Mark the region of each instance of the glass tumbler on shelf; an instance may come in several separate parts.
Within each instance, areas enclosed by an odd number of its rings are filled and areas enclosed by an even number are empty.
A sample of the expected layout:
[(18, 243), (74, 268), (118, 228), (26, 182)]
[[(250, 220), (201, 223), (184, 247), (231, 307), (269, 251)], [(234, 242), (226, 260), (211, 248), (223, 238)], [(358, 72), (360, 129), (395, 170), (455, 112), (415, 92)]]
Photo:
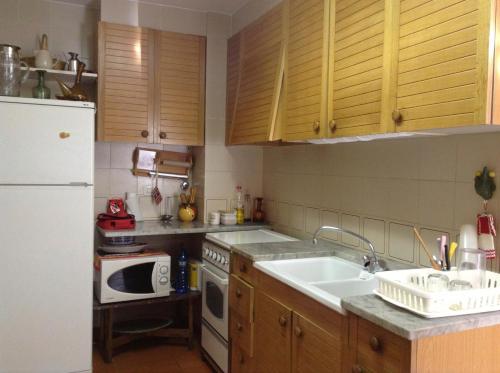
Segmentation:
[(473, 288), (480, 288), (484, 287), (485, 283), (486, 273), (486, 257), (484, 252), (480, 250), (476, 249), (461, 249), (459, 255), (459, 260), (457, 268), (458, 274), (458, 279), (469, 282)]

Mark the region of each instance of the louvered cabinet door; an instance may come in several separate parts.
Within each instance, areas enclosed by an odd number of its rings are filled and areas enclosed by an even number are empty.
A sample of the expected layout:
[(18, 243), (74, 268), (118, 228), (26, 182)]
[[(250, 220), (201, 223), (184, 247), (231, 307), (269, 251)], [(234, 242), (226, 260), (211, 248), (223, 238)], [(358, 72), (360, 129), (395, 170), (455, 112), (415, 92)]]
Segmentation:
[(288, 26), (287, 67), (285, 77), (285, 121), (284, 136), (286, 140), (303, 140), (324, 137), (326, 133), (327, 111), (327, 88), (328, 64), (329, 0), (288, 0), (287, 5), (288, 19)]
[(230, 143), (230, 135), (233, 124), (235, 110), (241, 71), (241, 33), (233, 35), (228, 41), (227, 48), (227, 71), (226, 94), (226, 133), (227, 143)]
[(101, 141), (146, 142), (153, 142), (154, 106), (152, 98), (154, 86), (154, 35), (152, 30), (141, 28), (101, 22), (99, 26), (99, 40), (98, 121), (97, 139)]
[(264, 142), (274, 140), (274, 135), (283, 71), (284, 58), (283, 51), (284, 46), (283, 39), (283, 5), (280, 4), (248, 26), (242, 31), (242, 48), (241, 75), (237, 92), (234, 115), (230, 132), (230, 144), (244, 144)]
[(205, 81), (206, 37), (169, 32), (157, 31), (156, 38), (156, 83), (155, 96), (156, 100), (155, 133), (155, 142), (165, 144), (192, 145), (204, 145), (205, 103)]
[(385, 6), (386, 0), (332, 0), (332, 12), (330, 33), (331, 37), (330, 52), (329, 118), (328, 131), (330, 137), (362, 135), (380, 133), (382, 129), (382, 96), (384, 74), (390, 67), (384, 67), (384, 52), (390, 49), (384, 47), (384, 39), (386, 28), (386, 11)]
[(454, 127), (471, 124), (488, 123), (487, 115), (488, 45), (491, 0), (435, 0), (431, 1), (415, 0), (401, 0), (399, 12), (399, 25), (397, 87), (396, 109), (394, 113), (397, 131), (409, 131), (434, 128)]

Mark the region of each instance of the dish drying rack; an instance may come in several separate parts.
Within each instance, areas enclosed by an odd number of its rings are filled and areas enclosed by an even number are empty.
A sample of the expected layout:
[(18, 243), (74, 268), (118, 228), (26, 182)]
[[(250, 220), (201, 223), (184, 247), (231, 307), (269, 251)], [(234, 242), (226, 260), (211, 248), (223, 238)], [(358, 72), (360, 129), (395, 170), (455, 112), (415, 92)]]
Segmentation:
[(427, 318), (454, 316), (495, 311), (500, 310), (500, 274), (486, 270), (485, 288), (454, 291), (449, 290), (434, 292), (426, 290), (427, 278), (429, 274), (434, 273), (446, 274), (450, 281), (459, 278), (456, 270), (442, 272), (429, 268), (427, 269), (404, 270), (381, 272), (376, 274), (379, 284), (378, 288), (373, 292), (383, 299), (395, 305)]

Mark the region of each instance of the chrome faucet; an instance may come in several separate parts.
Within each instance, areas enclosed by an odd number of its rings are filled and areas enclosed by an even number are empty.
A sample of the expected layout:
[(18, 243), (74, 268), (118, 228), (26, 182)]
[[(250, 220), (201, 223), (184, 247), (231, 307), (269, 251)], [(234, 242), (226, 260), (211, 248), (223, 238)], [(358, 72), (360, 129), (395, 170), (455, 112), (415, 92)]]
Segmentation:
[(331, 230), (339, 232), (348, 234), (366, 243), (371, 251), (372, 256), (369, 260), (365, 262), (365, 267), (369, 266), (371, 274), (372, 273), (378, 272), (386, 270), (380, 266), (375, 250), (374, 246), (371, 241), (360, 235), (354, 232), (340, 228), (332, 226), (322, 226), (316, 230), (313, 236), (313, 244), (316, 245), (318, 241), (317, 237), (321, 230)]

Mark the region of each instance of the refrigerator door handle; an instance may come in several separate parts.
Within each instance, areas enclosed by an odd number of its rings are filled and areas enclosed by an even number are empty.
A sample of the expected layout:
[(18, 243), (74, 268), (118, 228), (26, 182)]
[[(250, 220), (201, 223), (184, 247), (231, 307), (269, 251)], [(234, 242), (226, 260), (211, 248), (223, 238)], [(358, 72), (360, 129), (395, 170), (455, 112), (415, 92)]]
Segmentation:
[(86, 182), (70, 182), (69, 185), (72, 186), (76, 186), (89, 187), (93, 185)]

